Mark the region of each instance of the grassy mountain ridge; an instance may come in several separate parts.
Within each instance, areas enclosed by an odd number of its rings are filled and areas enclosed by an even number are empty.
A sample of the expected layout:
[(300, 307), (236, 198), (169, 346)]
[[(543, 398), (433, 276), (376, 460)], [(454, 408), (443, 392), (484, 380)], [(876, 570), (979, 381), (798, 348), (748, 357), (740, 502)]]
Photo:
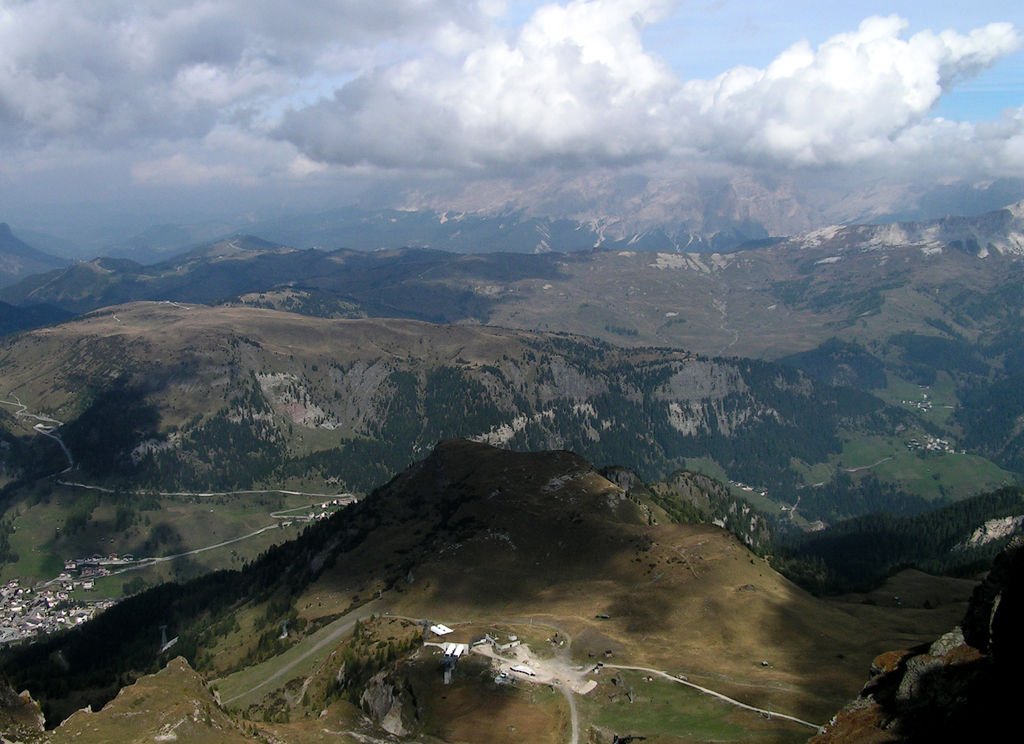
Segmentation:
[[(983, 398), (991, 385), (1013, 376), (1024, 356), (1024, 330), (1015, 308), (1024, 296), (1022, 209), (1017, 205), (986, 214), (922, 222), (832, 227), (726, 254), (624, 249), (557, 254), (454, 254), (436, 250), (400, 248), (371, 252), (295, 250), (251, 237), (235, 236), (150, 267), (104, 258), (27, 280), (0, 295), (12, 303), (47, 302), (74, 313), (135, 300), (238, 303), (323, 317), (402, 317), (442, 323), (488, 323), (505, 327), (576, 333), (603, 339), (617, 345), (683, 348), (711, 356), (728, 354), (790, 361), (823, 381), (878, 391), (890, 403), (907, 406), (908, 386), (946, 387), (942, 408), (990, 406)], [(941, 416), (938, 406), (928, 417), (935, 435), (1019, 471), (1016, 445), (1004, 447), (1014, 433), (1001, 426), (997, 442), (989, 442), (971, 413)], [(1014, 417), (1022, 413), (1019, 403), (1002, 394), (995, 406), (1004, 401)]]
[(625, 246), (567, 254), (450, 253), (426, 248), (392, 248), (371, 253), (348, 250), (297, 250), (238, 235), (149, 267), (100, 259), (29, 280), (0, 294), (8, 303), (50, 302), (74, 313), (141, 299), (209, 302), (242, 296), (249, 302), (316, 315), (395, 315), (443, 322), (470, 321), (583, 333), (620, 343), (682, 347), (711, 355), (726, 353), (772, 358), (805, 351), (833, 337), (867, 346), (901, 331), (941, 337), (945, 328), (971, 342), (997, 330), (994, 297), (1017, 290), (1023, 277), (1019, 253), (1024, 242), (1019, 205), (985, 215), (912, 223), (827, 228), (733, 253), (686, 253), (673, 247), (653, 252)]
[(516, 281), (525, 278), (542, 279), (555, 277), (552, 257), (495, 255), (468, 256), (423, 249), (401, 249), (369, 253), (347, 250), (296, 250), (251, 236), (238, 236), (200, 247), (155, 265), (143, 266), (127, 259), (101, 258), (30, 278), (1, 293), (12, 304), (47, 302), (76, 313), (138, 300), (159, 300), (210, 303), (245, 295), (250, 302), (329, 317), (409, 317), (438, 322), (486, 321), (493, 299), (483, 290), (461, 286), (461, 282)]

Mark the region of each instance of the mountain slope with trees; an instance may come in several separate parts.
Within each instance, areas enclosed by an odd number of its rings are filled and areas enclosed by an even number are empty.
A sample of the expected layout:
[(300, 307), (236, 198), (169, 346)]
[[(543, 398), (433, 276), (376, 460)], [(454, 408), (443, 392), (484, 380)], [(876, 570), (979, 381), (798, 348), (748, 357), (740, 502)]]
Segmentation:
[(323, 320), (245, 307), (214, 308), (143, 303), (109, 309), (67, 324), (22, 335), (0, 346), (0, 383), (31, 409), (65, 423), (59, 430), (76, 461), (75, 477), (202, 489), (230, 489), (303, 478), (332, 477), (351, 489), (366, 490), (393, 474), (440, 439), (459, 435), (522, 448), (570, 447), (596, 461), (626, 465), (649, 477), (669, 472), (689, 457), (712, 456), (738, 478), (782, 490), (797, 483), (789, 461), (819, 462), (838, 450), (840, 428), (889, 431), (906, 417), (865, 393), (822, 385), (793, 369), (750, 360), (719, 360), (663, 349), (626, 350), (586, 338), (472, 326), (440, 326), (399, 320)]

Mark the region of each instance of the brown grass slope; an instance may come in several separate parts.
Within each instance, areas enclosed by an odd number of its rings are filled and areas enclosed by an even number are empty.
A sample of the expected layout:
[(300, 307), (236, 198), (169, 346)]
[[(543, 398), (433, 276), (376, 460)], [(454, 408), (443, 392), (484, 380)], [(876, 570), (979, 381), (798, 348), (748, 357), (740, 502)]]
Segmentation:
[(233, 744), (255, 740), (218, 707), (213, 694), (202, 679), (181, 657), (173, 660), (157, 674), (145, 677), (122, 689), (117, 697), (97, 712), (82, 710), (69, 718), (45, 740), (54, 744), (75, 742), (80, 744), (152, 741), (172, 741), (194, 744)]
[[(398, 319), (329, 320), (249, 307), (214, 307), (143, 302), (100, 310), (70, 322), (5, 339), (0, 348), (0, 387), (19, 395), (25, 404), (66, 421), (80, 411), (86, 396), (102, 384), (121, 378), (161, 388), (167, 423), (180, 423), (195, 413), (208, 411), (213, 402), (222, 402), (222, 394), (232, 377), (249, 372), (298, 374), (315, 395), (333, 384), (348, 393), (346, 382), (330, 369), (360, 364), (366, 389), (375, 383), (367, 369), (376, 366), (386, 375), (388, 363), (426, 367), (449, 364), (474, 367), (535, 350), (551, 340), (550, 334), (483, 326), (441, 325)], [(629, 351), (631, 363), (693, 359), (691, 354), (661, 350)], [(626, 351), (610, 349), (605, 364), (611, 367), (624, 362)], [(282, 401), (277, 406), (298, 424), (300, 416)], [(343, 421), (349, 431), (360, 426), (360, 415)], [(332, 408), (331, 415), (344, 418), (345, 410)]]
[(365, 597), (381, 592), (382, 603), (394, 614), (434, 618), (453, 623), (529, 618), (561, 628), (572, 638), (572, 654), (581, 664), (605, 659), (609, 650), (614, 661), (680, 672), (748, 701), (820, 720), (856, 688), (872, 658), (881, 650), (917, 639), (948, 622), (950, 610), (894, 609), (853, 603), (833, 603), (816, 599), (782, 577), (727, 533), (713, 526), (658, 523), (657, 507), (632, 501), (581, 459), (569, 453), (514, 453), (463, 440), (440, 443), (433, 454), (375, 494), (379, 513), (388, 514), (356, 550), (341, 555), (295, 603), (310, 621), (347, 607), (353, 595)]

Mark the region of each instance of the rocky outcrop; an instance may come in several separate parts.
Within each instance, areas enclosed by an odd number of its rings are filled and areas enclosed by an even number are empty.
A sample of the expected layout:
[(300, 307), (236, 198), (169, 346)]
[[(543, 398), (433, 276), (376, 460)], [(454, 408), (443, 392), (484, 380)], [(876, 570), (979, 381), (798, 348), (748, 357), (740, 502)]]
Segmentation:
[(389, 733), (395, 736), (408, 736), (415, 730), (417, 722), (415, 707), (408, 691), (395, 682), (387, 671), (381, 671), (369, 680), (360, 698), (360, 705), (376, 724)]
[(18, 694), (6, 684), (0, 684), (0, 743), (17, 742), (24, 744), (43, 740), (44, 718), (39, 706), (27, 691)]
[(953, 629), (928, 646), (881, 655), (872, 663), (872, 677), (857, 699), (837, 714), (823, 730), (809, 741), (813, 744), (1000, 740), (1016, 726), (1021, 673), (1024, 667), (1024, 539), (1016, 537), (997, 559), (986, 580), (976, 588), (961, 626)]

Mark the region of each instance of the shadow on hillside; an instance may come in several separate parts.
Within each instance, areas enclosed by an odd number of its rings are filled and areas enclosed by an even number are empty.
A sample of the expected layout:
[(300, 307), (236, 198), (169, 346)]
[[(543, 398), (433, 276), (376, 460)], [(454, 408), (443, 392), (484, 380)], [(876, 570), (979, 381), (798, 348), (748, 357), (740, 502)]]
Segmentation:
[(61, 437), (75, 458), (76, 467), (92, 476), (102, 478), (126, 476), (132, 473), (132, 452), (141, 442), (156, 437), (160, 421), (158, 408), (146, 400), (147, 390), (140, 386), (119, 382), (96, 393), (90, 404), (76, 419), (63, 425), (60, 430)]
[[(629, 502), (622, 517), (623, 504), (608, 500), (616, 491), (596, 476), (585, 461), (569, 452), (516, 453), (467, 442), (443, 443), (422, 465), (397, 478), (368, 499), (338, 517), (338, 527), (356, 539), (344, 547), (318, 581), (325, 587), (343, 593), (379, 579), (399, 592), (415, 591), (433, 597), (433, 602), (494, 613), (513, 608), (541, 613), (547, 603), (562, 602), (586, 586), (588, 593), (577, 598), (582, 613), (614, 615), (625, 624), (626, 632), (638, 634), (667, 631), (671, 599), (658, 582), (666, 567), (653, 555), (643, 513)], [(600, 584), (600, 594), (593, 594), (593, 585)]]

